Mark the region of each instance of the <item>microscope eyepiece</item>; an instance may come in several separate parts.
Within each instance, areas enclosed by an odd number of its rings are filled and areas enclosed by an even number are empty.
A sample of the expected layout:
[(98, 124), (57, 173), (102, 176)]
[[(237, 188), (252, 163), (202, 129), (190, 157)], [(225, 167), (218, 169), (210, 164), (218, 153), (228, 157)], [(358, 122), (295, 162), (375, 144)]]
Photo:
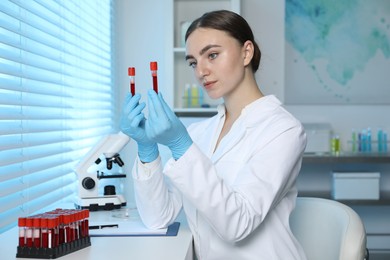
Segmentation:
[(125, 164), (124, 163), (120, 157), (118, 153), (115, 157), (114, 155), (115, 162), (121, 167)]
[(114, 156), (110, 158), (106, 158), (106, 163), (108, 171), (109, 170), (113, 169), (112, 168), (113, 163), (114, 163), (118, 164), (121, 168), (124, 164), (124, 163), (120, 157), (120, 155), (119, 154), (115, 154)]
[(107, 169), (110, 170), (112, 169), (112, 158), (106, 158), (106, 161)]

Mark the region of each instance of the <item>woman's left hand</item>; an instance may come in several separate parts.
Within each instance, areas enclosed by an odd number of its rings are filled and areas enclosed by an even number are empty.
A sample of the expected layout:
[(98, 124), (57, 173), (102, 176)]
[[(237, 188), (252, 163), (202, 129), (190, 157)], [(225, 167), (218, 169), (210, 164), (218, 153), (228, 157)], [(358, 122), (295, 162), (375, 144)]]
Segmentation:
[(169, 107), (164, 100), (161, 94), (162, 93), (156, 94), (153, 90), (149, 90), (148, 93), (149, 116), (145, 126), (145, 130), (147, 135), (149, 139), (161, 144), (165, 145), (171, 150), (173, 158), (177, 160), (186, 152), (193, 142), (188, 133), (184, 125)]

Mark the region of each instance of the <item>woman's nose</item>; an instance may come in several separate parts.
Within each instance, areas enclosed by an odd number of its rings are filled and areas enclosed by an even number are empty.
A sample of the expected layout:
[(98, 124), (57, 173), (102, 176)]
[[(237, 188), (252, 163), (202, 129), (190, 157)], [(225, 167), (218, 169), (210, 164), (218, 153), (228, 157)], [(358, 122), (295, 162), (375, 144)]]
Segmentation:
[(209, 69), (206, 64), (202, 63), (203, 62), (198, 62), (197, 66), (196, 67), (196, 71), (197, 77), (201, 80), (205, 77), (209, 75), (210, 72)]

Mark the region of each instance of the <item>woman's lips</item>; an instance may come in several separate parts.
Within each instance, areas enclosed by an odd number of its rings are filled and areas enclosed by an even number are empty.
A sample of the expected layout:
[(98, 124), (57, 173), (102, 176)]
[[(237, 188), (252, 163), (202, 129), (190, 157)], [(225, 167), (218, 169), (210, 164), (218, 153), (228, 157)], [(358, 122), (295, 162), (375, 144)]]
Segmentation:
[(217, 82), (215, 81), (207, 81), (209, 82), (205, 82), (203, 85), (205, 89), (209, 89)]

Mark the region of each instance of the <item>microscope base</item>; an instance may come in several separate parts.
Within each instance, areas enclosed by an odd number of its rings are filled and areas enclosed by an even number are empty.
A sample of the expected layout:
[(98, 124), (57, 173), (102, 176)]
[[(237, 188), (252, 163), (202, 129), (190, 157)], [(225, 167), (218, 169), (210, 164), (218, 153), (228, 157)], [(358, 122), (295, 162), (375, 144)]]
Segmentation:
[(76, 208), (81, 209), (89, 209), (90, 211), (107, 210), (119, 209), (123, 206), (126, 206), (126, 202), (122, 195), (111, 195), (109, 196), (94, 197), (88, 198), (78, 198), (78, 200), (75, 204)]

